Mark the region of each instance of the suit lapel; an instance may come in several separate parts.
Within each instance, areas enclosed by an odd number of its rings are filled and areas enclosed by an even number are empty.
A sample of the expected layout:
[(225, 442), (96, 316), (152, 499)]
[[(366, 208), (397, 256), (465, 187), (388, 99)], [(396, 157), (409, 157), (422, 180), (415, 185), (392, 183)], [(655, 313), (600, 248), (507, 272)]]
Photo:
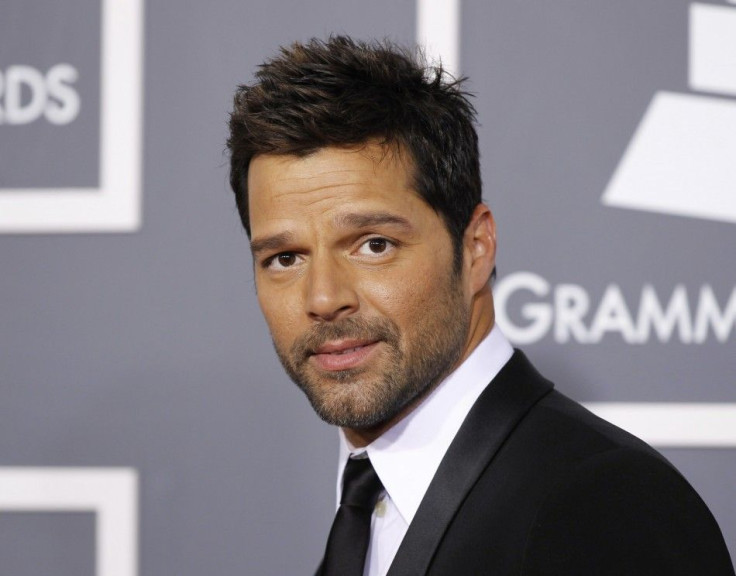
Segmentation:
[(532, 406), (552, 389), (552, 384), (540, 375), (518, 349), (509, 361), (480, 396), (471, 410), (445, 455), (428, 489), (388, 572), (388, 576), (420, 576), (426, 574), (436, 550), (446, 530), (460, 506), (484, 469), (488, 466), (504, 441)]

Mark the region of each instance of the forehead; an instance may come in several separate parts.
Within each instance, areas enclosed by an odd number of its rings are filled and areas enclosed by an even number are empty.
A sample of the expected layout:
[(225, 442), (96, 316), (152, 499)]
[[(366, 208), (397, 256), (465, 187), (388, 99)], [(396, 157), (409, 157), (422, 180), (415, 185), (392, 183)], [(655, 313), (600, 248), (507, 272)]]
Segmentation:
[(258, 155), (251, 162), (248, 175), (249, 207), (251, 226), (254, 236), (259, 228), (288, 220), (324, 217), (339, 218), (344, 211), (380, 209), (395, 211), (407, 217), (421, 209), (432, 210), (413, 189), (413, 167), (406, 153), (376, 144), (369, 144), (360, 147), (350, 148), (326, 147), (304, 157), (289, 155)]

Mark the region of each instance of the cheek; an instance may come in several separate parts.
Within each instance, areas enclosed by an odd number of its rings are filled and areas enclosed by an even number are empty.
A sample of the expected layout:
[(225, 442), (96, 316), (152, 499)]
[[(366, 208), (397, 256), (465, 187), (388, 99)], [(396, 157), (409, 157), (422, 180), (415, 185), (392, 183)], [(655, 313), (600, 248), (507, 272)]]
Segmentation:
[(432, 277), (432, 268), (412, 267), (411, 271), (405, 268), (400, 269), (363, 283), (363, 294), (365, 298), (380, 314), (389, 318), (402, 328), (402, 330), (411, 332), (416, 323), (421, 322), (435, 291), (440, 287), (439, 278)]
[(289, 342), (294, 339), (292, 334), (296, 326), (295, 306), (282, 294), (276, 293), (272, 291), (265, 291), (258, 289), (258, 298), (261, 310), (274, 340), (279, 343), (284, 343)]

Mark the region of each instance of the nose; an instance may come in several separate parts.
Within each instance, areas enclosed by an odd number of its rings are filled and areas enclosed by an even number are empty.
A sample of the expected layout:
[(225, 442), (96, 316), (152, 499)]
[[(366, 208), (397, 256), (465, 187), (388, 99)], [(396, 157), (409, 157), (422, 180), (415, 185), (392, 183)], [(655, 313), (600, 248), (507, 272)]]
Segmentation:
[(312, 319), (318, 321), (333, 321), (352, 314), (358, 310), (359, 302), (354, 283), (354, 279), (345, 265), (341, 265), (338, 258), (328, 255), (312, 257), (306, 279), (306, 313)]

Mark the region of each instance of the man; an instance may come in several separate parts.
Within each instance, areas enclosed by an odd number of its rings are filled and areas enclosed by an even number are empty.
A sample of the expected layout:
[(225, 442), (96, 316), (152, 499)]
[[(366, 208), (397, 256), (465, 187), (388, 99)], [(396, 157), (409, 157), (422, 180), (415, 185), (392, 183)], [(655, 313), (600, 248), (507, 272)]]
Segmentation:
[(254, 85), (239, 88), (230, 122), (231, 181), (242, 221), (251, 240), (258, 297), (282, 363), (322, 419), (341, 428), (341, 502), (319, 573), (328, 576), (612, 574), (641, 575), (733, 575), (733, 568), (717, 524), (698, 496), (673, 467), (647, 445), (599, 419), (553, 389), (495, 327), (491, 281), (495, 273), (496, 232), (492, 213), (483, 202), (473, 108), (459, 84), (438, 70), (424, 68), (410, 53), (388, 44), (361, 44), (343, 36), (291, 46), (259, 68)]

